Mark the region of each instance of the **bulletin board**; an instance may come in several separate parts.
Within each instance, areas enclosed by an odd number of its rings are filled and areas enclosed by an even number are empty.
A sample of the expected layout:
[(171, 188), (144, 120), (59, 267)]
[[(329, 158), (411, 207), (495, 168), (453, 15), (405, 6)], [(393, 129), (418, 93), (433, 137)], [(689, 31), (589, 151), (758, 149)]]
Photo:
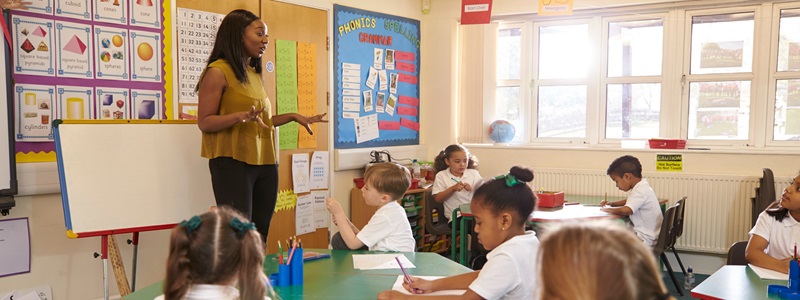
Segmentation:
[(15, 105), (14, 132), (17, 162), (55, 161), (52, 121), (56, 119), (78, 120), (165, 119), (171, 109), (170, 58), (163, 53), (170, 51), (169, 32), (170, 16), (169, 1), (165, 7), (163, 0), (32, 0), (28, 10), (15, 10), (11, 12), (9, 29), (12, 37), (13, 99)]
[(409, 145), (419, 144), (419, 120), (420, 102), (419, 97), (420, 47), (420, 22), (416, 20), (358, 9), (334, 4), (334, 95), (335, 147), (340, 149), (371, 147)]

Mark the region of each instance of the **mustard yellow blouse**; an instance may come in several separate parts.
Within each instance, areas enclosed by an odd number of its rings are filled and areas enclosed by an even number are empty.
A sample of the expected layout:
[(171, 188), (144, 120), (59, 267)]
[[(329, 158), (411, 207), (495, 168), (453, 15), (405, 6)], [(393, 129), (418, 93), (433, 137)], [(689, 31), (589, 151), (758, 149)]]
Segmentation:
[(238, 81), (233, 70), (227, 61), (223, 59), (219, 59), (208, 66), (201, 76), (201, 81), (208, 68), (217, 68), (222, 71), (227, 82), (227, 87), (224, 91), (220, 102), (218, 114), (223, 115), (236, 112), (249, 111), (251, 106), (255, 106), (256, 110), (265, 108), (261, 116), (265, 124), (269, 125), (268, 129), (263, 128), (255, 122), (238, 123), (232, 127), (216, 132), (211, 133), (203, 132), (201, 156), (210, 159), (218, 157), (229, 157), (253, 165), (271, 165), (276, 164), (274, 134), (274, 127), (272, 121), (271, 103), (263, 87), (261, 76), (251, 67), (247, 68), (248, 83), (243, 84)]

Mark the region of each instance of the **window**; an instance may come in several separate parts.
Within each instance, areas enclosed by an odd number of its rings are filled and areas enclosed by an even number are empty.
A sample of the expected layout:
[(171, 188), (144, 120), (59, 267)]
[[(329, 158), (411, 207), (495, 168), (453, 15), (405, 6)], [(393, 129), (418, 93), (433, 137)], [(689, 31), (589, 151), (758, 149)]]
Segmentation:
[(740, 148), (758, 148), (778, 146), (800, 147), (800, 30), (800, 1), (772, 3), (766, 0), (750, 7), (738, 2), (710, 5), (705, 1), (695, 3), (685, 1), (679, 10), (657, 5), (597, 9), (593, 11), (578, 11), (572, 16), (556, 18), (534, 16), (499, 22), (496, 32), (495, 56), (489, 63), (495, 71), (487, 77), (495, 82), (494, 97), (486, 95), (496, 113), (484, 115), (486, 125), (496, 119), (509, 119), (517, 128), (516, 143), (574, 143), (620, 145), (622, 140), (662, 137), (688, 140), (688, 145)]

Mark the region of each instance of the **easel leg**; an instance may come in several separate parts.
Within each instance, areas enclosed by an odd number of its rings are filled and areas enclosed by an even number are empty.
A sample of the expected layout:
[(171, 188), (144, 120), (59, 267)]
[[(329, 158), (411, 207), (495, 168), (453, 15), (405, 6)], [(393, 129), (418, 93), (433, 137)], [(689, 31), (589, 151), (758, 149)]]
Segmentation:
[(108, 267), (107, 269), (108, 261), (108, 236), (104, 234), (101, 238), (101, 257), (103, 264), (103, 275), (104, 297), (105, 300), (109, 300), (108, 274)]
[(135, 292), (136, 282), (137, 265), (138, 251), (138, 247), (139, 233), (134, 231), (133, 235), (132, 240), (128, 240), (128, 244), (133, 244), (134, 247), (133, 252), (132, 281), (131, 288), (131, 292)]

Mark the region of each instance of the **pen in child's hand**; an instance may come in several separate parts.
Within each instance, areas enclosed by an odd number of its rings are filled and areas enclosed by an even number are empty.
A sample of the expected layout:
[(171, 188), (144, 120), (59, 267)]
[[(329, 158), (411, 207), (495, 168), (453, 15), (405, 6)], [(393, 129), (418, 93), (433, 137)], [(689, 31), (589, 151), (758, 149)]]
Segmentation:
[(461, 182), (460, 181), (453, 177), (451, 177), (451, 181), (452, 180), (457, 183)]
[[(395, 257), (396, 260), (400, 268), (403, 273), (405, 278), (409, 285), (412, 284), (412, 280), (403, 267), (399, 259), (399, 257)], [(418, 293), (418, 291), (417, 289), (412, 287), (412, 289), (414, 293)]]

